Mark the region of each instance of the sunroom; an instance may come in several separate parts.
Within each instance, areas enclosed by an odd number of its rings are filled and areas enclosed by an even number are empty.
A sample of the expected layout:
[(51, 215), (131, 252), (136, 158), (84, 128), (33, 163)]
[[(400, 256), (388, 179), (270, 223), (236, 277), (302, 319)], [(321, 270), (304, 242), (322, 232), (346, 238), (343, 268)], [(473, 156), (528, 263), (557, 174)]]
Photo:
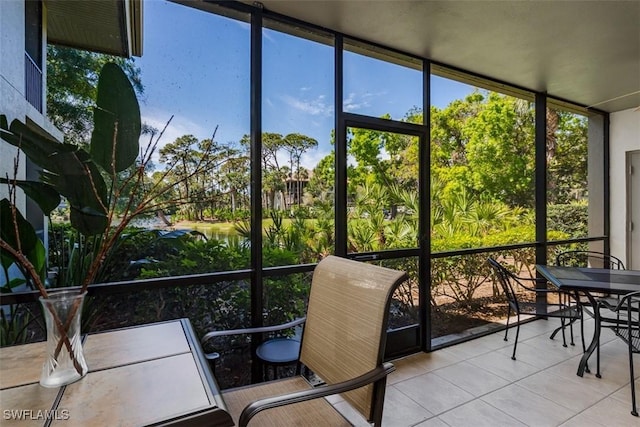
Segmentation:
[[(142, 53), (132, 62), (145, 89), (138, 93), (142, 121), (149, 131), (141, 136), (141, 144), (158, 140), (153, 172), (174, 183), (176, 204), (166, 204), (138, 221), (90, 289), (86, 333), (188, 318), (199, 341), (207, 332), (262, 327), (291, 321), (305, 314), (313, 271), (319, 261), (331, 255), (405, 271), (409, 277), (395, 292), (389, 313), (385, 358), (399, 368), (388, 381), (385, 425), (466, 425), (459, 408), (491, 406), (508, 415), (501, 424), (556, 425), (585, 422), (579, 415), (618, 394), (629, 398), (624, 344), (610, 337), (603, 349), (616, 366), (608, 395), (594, 394), (584, 406), (560, 403), (562, 416), (537, 419), (503, 410), (498, 393), (533, 375), (553, 376), (563, 367), (575, 375), (580, 349), (545, 339), (557, 325), (552, 318), (524, 324), (525, 354), (516, 363), (526, 363), (513, 377), (490, 366), (509, 363), (510, 343), (501, 341), (508, 314), (506, 301), (486, 260), (494, 256), (523, 276), (536, 277), (535, 265), (554, 265), (558, 254), (572, 249), (597, 251), (619, 257), (629, 270), (640, 270), (640, 185), (636, 171), (640, 169), (640, 8), (639, 2), (535, 2), (289, 1), (148, 1), (115, 3), (122, 16), (140, 12), (139, 46), (119, 54)], [(216, 338), (203, 345), (219, 388), (228, 389), (294, 373), (291, 366), (267, 366), (255, 354), (267, 335), (246, 333)], [(5, 288), (1, 294), (8, 346), (44, 339), (37, 291)], [(64, 206), (53, 211), (49, 235), (49, 262), (53, 265), (71, 255), (65, 243), (69, 215)], [(410, 382), (429, 373), (427, 380), (452, 393), (448, 404), (420, 401), (422, 384)], [(479, 372), (478, 382), (496, 386), (469, 386), (450, 381), (451, 371)], [(69, 40), (48, 40), (59, 50), (91, 47), (80, 31)], [(207, 157), (210, 167), (192, 174), (188, 167)], [(594, 382), (586, 376), (564, 379), (578, 389), (581, 381)], [(287, 330), (288, 339), (298, 338), (303, 328)], [(623, 402), (622, 421), (634, 422)]]

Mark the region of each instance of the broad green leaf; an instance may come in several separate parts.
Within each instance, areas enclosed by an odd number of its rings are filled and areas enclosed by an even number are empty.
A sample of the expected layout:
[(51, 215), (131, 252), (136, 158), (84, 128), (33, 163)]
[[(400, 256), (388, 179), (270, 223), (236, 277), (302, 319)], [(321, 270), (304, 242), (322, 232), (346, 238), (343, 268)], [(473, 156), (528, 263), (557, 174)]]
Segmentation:
[(98, 83), (97, 105), (94, 111), (94, 127), (92, 135), (90, 153), (96, 163), (109, 173), (113, 171), (118, 172), (124, 170), (133, 164), (139, 153), (139, 140), (141, 128), (140, 110), (135, 93), (128, 78), (119, 66), (113, 63), (107, 63), (102, 69)]
[(102, 212), (97, 211), (87, 208), (79, 209), (73, 206), (70, 206), (70, 219), (71, 225), (81, 233), (87, 236), (99, 234), (105, 231), (108, 222), (106, 215)]
[(71, 208), (71, 221), (73, 226), (84, 235), (94, 235), (103, 232), (107, 224), (107, 189), (103, 178), (98, 169), (85, 151), (81, 150), (74, 153), (61, 153), (55, 156), (58, 163), (64, 165), (64, 173), (52, 173), (45, 171), (41, 173), (41, 179), (55, 188), (61, 195), (65, 196)]
[(36, 271), (42, 280), (44, 281), (45, 276), (46, 272), (46, 250), (43, 243), (40, 239), (37, 239), (35, 246), (27, 255), (27, 257), (31, 262), (34, 266)]
[(81, 149), (71, 144), (62, 144), (48, 136), (38, 133), (34, 131), (18, 120), (12, 121), (10, 128), (6, 128), (6, 119), (3, 115), (3, 120), (0, 120), (0, 137), (7, 142), (19, 148), (37, 165), (44, 169), (57, 172), (61, 171), (62, 166), (55, 162), (52, 158), (61, 153), (72, 153)]
[[(5, 198), (0, 201), (0, 224), (3, 224), (0, 228), (0, 237), (14, 248), (18, 249), (18, 239), (16, 235), (16, 228), (14, 224), (11, 205), (8, 199)], [(15, 219), (17, 224), (17, 231), (19, 235), (19, 239), (22, 252), (26, 254), (34, 248), (38, 239), (32, 226), (22, 215), (20, 211), (16, 209), (16, 215)]]
[[(60, 194), (66, 197), (72, 209), (72, 223), (79, 226), (78, 230), (85, 235), (92, 235), (100, 233), (105, 229), (107, 222), (106, 208), (107, 200), (107, 189), (103, 177), (87, 152), (72, 144), (63, 144), (33, 131), (15, 119), (8, 131), (5, 126), (0, 131), (0, 137), (11, 144), (21, 148), (30, 159), (44, 170), (41, 173), (41, 182), (52, 187)], [(0, 122), (6, 124), (6, 119)]]
[(8, 270), (9, 267), (15, 262), (13, 258), (7, 253), (3, 251), (0, 251), (0, 263), (2, 266), (4, 270)]
[[(20, 248), (22, 252), (35, 268), (40, 277), (44, 277), (46, 259), (44, 246), (37, 236), (33, 227), (22, 215), (17, 209), (16, 212), (17, 235), (16, 235), (10, 201), (7, 198), (0, 200), (0, 224), (3, 224), (0, 228), (0, 237), (12, 247), (18, 250), (18, 240), (20, 243)], [(5, 265), (7, 257), (12, 257), (7, 252), (0, 250), (3, 259), (2, 263)]]
[(7, 286), (11, 289), (12, 289), (26, 283), (26, 280), (22, 278), (14, 278), (8, 282), (6, 286)]
[[(16, 180), (15, 184), (24, 191), (27, 196), (37, 203), (40, 208), (46, 216), (50, 215), (51, 211), (55, 209), (60, 203), (60, 195), (58, 191), (48, 184), (36, 181), (26, 181)], [(8, 184), (10, 181), (5, 178), (0, 177), (0, 183)]]

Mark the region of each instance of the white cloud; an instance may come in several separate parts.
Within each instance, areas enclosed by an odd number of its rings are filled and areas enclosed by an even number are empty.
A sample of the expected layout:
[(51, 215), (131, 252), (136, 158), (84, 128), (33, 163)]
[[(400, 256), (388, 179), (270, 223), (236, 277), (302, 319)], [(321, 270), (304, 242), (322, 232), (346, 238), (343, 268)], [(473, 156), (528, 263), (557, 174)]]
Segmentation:
[[(175, 115), (166, 128), (158, 143), (156, 150), (152, 157), (152, 160), (158, 168), (162, 167), (159, 161), (159, 152), (161, 148), (168, 144), (173, 142), (179, 137), (190, 134), (199, 139), (211, 138), (214, 129), (205, 129), (198, 124), (180, 115)], [(159, 134), (165, 127), (167, 121), (171, 118), (171, 114), (159, 111), (151, 111), (142, 115), (142, 123), (156, 128), (158, 133), (154, 137), (154, 142)], [(140, 141), (141, 149), (144, 150), (149, 143), (150, 135), (141, 135)]]
[(311, 115), (321, 115), (329, 117), (334, 113), (333, 105), (328, 105), (325, 101), (325, 95), (320, 95), (314, 99), (301, 99), (288, 95), (282, 95), (281, 98), (286, 104), (293, 108)]
[(377, 93), (367, 92), (362, 94), (358, 94), (354, 92), (349, 93), (347, 97), (343, 102), (343, 109), (346, 111), (354, 111), (369, 107), (372, 105), (371, 99), (379, 98), (384, 96), (388, 93), (386, 91), (376, 92)]
[(317, 149), (304, 153), (301, 157), (301, 167), (304, 167), (310, 171), (312, 171), (315, 166), (317, 166), (321, 159), (325, 157), (330, 154), (331, 150), (326, 150)]
[[(344, 111), (354, 111), (371, 106), (367, 99), (358, 99), (358, 97), (355, 93), (351, 92), (343, 102), (343, 107)], [(368, 97), (366, 95), (361, 98)]]
[[(325, 157), (329, 154), (331, 150), (322, 150), (317, 148), (304, 153), (303, 154), (300, 159), (300, 167), (303, 167), (310, 171), (317, 166), (320, 160)], [(282, 151), (277, 154), (278, 163), (280, 167), (284, 166), (291, 167), (289, 155)], [(293, 168), (295, 169), (297, 165), (294, 162)]]

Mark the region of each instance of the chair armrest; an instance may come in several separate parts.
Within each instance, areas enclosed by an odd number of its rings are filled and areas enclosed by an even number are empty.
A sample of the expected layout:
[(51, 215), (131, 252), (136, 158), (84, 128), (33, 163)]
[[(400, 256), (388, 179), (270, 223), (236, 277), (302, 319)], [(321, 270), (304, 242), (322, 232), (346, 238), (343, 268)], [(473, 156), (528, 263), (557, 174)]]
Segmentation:
[(627, 303), (630, 298), (635, 297), (640, 297), (640, 291), (637, 291), (626, 294), (620, 298), (616, 305), (611, 304), (606, 300), (602, 299), (598, 300), (598, 305), (603, 306), (615, 312), (619, 312), (619, 311), (628, 309)]
[(200, 342), (203, 344), (205, 343), (210, 339), (215, 337), (233, 335), (249, 334), (258, 333), (264, 333), (277, 331), (291, 328), (300, 325), (306, 321), (306, 317), (302, 317), (286, 323), (285, 324), (270, 326), (251, 328), (229, 330), (215, 331), (210, 332), (204, 335)]
[[(513, 277), (518, 281), (518, 285), (532, 292), (543, 293), (557, 293), (566, 294), (570, 295), (572, 293), (565, 290), (561, 290), (550, 282), (543, 278), (520, 277), (513, 275)], [(533, 288), (525, 285), (520, 281), (526, 281), (538, 283), (546, 283), (547, 286), (544, 288)]]
[(528, 286), (522, 283), (522, 281), (526, 281), (536, 283), (544, 283), (546, 279), (540, 278), (522, 277), (513, 275), (511, 277), (515, 279), (519, 286), (531, 292), (545, 293), (546, 292), (552, 292), (556, 293), (560, 291), (556, 286), (549, 287), (549, 282), (546, 282), (547, 287), (543, 288), (537, 288)]
[(273, 397), (258, 400), (245, 407), (240, 416), (239, 423), (239, 427), (246, 427), (250, 419), (262, 411), (290, 404), (297, 403), (348, 391), (359, 388), (382, 379), (395, 370), (394, 365), (388, 362), (362, 375), (350, 380), (330, 385), (321, 386), (311, 389)]

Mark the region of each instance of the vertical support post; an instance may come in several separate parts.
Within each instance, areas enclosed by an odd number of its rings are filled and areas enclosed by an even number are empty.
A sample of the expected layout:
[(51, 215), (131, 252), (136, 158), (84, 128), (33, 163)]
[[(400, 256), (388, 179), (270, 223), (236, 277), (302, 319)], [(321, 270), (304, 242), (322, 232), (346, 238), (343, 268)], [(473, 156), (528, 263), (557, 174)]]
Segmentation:
[[(251, 210), (251, 327), (262, 327), (263, 301), (262, 246), (262, 144), (261, 136), (262, 128), (262, 13), (259, 9), (251, 13), (250, 103), (250, 126), (251, 150), (250, 154), (251, 162), (251, 186), (250, 190)], [(261, 381), (262, 371), (256, 356), (256, 350), (261, 337), (259, 333), (252, 337), (251, 344), (252, 366), (252, 383)]]
[(430, 302), (431, 294), (431, 255), (430, 208), (431, 204), (430, 181), (430, 155), (431, 137), (430, 132), (431, 126), (430, 105), (430, 61), (423, 59), (423, 128), (425, 132), (426, 138), (419, 138), (419, 204), (420, 208), (419, 217), (419, 273), (418, 277), (419, 283), (419, 309), (421, 336), (420, 348), (424, 351), (431, 351), (431, 306)]
[[(546, 142), (547, 126), (546, 118), (547, 98), (546, 93), (536, 93), (535, 96), (535, 227), (536, 249), (535, 259), (537, 264), (547, 264), (547, 146)], [(536, 303), (542, 306), (547, 306), (546, 295), (538, 293)], [(544, 284), (540, 283), (536, 287), (544, 287)]]
[(335, 107), (335, 175), (334, 187), (335, 229), (335, 255), (343, 257), (347, 256), (347, 157), (346, 124), (343, 114), (343, 36), (338, 33), (335, 37), (334, 61), (335, 95), (334, 103)]
[[(603, 132), (603, 168), (604, 172), (603, 195), (601, 202), (603, 203), (603, 223), (604, 233), (606, 237), (604, 241), (604, 253), (610, 255), (611, 250), (610, 237), (611, 234), (610, 223), (611, 214), (610, 209), (611, 204), (610, 195), (610, 136), (610, 118), (609, 114), (604, 115)], [(592, 200), (589, 200), (589, 204), (591, 204)]]

